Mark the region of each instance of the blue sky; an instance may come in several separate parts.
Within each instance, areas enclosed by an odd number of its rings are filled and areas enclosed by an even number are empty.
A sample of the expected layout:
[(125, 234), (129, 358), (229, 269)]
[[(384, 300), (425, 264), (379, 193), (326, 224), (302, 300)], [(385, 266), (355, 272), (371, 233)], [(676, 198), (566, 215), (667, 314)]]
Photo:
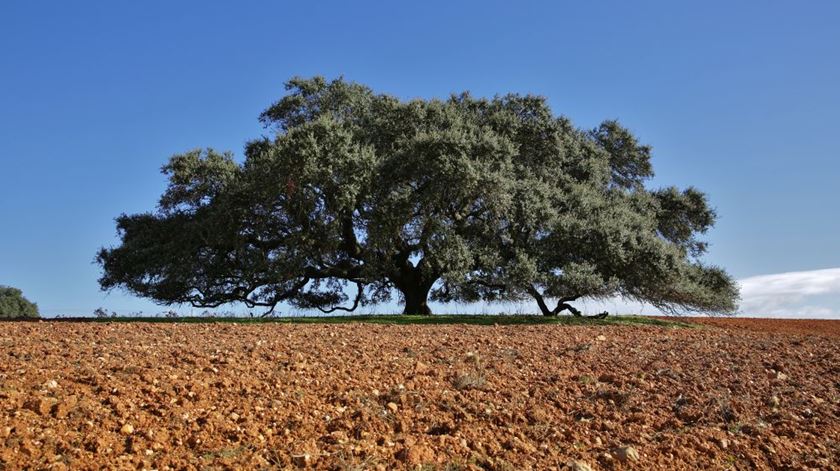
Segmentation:
[(617, 118), (654, 148), (655, 185), (694, 185), (708, 193), (721, 218), (709, 237), (712, 244), (708, 260), (724, 266), (750, 286), (764, 286), (760, 275), (777, 275), (785, 287), (804, 285), (801, 272), (816, 273), (824, 290), (789, 293), (784, 287), (744, 301), (749, 308), (773, 315), (808, 311), (824, 317), (840, 317), (840, 271), (829, 270), (840, 266), (840, 143), (837, 117), (840, 107), (840, 2), (775, 2), (395, 2), (292, 2), (56, 2), (10, 0), (0, 3), (0, 284), (19, 287), (47, 314), (87, 314), (100, 305), (114, 310), (156, 312), (164, 309), (118, 292), (106, 295), (97, 288), (98, 267), (91, 262), (98, 247), (115, 243), (114, 216), (153, 209), (165, 183), (158, 169), (174, 153), (206, 145), (241, 153), (244, 142), (264, 132), (255, 117), (283, 93), (283, 82), (294, 75), (342, 76), (404, 98), (442, 96), (467, 89), (480, 96), (512, 91), (545, 95), (557, 112), (588, 128), (607, 118)]

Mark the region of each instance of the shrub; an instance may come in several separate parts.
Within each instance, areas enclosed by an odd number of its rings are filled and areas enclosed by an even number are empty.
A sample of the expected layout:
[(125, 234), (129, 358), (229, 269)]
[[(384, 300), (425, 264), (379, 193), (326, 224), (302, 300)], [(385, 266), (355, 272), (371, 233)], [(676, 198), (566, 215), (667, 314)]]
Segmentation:
[(39, 318), (39, 312), (36, 304), (31, 302), (23, 296), (22, 291), (16, 288), (0, 285), (0, 318)]

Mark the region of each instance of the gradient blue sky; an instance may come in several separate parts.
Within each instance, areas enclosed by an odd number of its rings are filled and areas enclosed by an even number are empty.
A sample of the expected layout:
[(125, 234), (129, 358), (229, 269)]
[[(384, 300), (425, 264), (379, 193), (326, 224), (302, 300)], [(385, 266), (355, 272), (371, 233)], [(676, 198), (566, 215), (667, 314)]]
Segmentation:
[[(655, 185), (695, 185), (708, 193), (721, 218), (709, 237), (712, 244), (708, 260), (724, 266), (754, 289), (768, 286), (757, 275), (781, 274), (781, 288), (744, 301), (749, 308), (770, 314), (815, 308), (821, 316), (840, 317), (840, 270), (813, 271), (840, 267), (840, 128), (840, 1), (783, 2), (625, 2), (333, 2), (58, 2), (5, 0), (0, 7), (0, 283), (19, 287), (47, 314), (87, 314), (100, 305), (114, 310), (156, 312), (163, 309), (117, 292), (107, 295), (97, 290), (98, 267), (92, 263), (97, 248), (115, 243), (114, 216), (153, 209), (165, 183), (158, 169), (174, 153), (205, 145), (240, 152), (245, 141), (263, 133), (255, 117), (283, 92), (283, 82), (294, 75), (341, 76), (405, 98), (443, 96), (466, 89), (483, 96), (512, 91), (547, 95), (556, 112), (570, 117), (578, 126), (593, 127), (602, 120), (616, 117), (654, 147)], [(791, 294), (784, 289), (803, 285), (810, 275), (818, 276), (824, 289), (814, 292), (812, 283)]]

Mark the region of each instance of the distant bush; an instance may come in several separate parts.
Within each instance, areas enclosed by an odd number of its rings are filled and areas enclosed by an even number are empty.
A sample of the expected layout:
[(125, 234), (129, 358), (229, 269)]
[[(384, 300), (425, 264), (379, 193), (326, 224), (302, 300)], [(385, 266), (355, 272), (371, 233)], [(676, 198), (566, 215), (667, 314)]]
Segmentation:
[(116, 313), (114, 312), (110, 313), (105, 309), (101, 307), (100, 307), (93, 311), (93, 315), (97, 318), (103, 319), (102, 318), (116, 317)]
[(31, 302), (23, 296), (22, 291), (16, 288), (0, 285), (0, 318), (39, 318), (39, 312), (36, 304)]

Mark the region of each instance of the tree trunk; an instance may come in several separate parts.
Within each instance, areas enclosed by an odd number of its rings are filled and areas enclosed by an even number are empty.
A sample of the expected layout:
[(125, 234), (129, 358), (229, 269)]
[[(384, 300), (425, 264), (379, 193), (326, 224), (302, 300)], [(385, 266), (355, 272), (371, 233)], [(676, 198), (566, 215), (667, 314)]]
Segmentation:
[(401, 289), (405, 302), (403, 314), (416, 315), (431, 315), (432, 313), (430, 308), (428, 305), (428, 296), (431, 286), (419, 285), (412, 285)]
[(428, 297), (432, 287), (440, 276), (438, 272), (429, 268), (425, 259), (418, 260), (416, 267), (409, 260), (411, 252), (408, 248), (394, 255), (395, 270), (390, 278), (395, 287), (402, 293), (405, 302), (403, 314), (414, 315), (432, 315), (431, 310), (428, 305)]

